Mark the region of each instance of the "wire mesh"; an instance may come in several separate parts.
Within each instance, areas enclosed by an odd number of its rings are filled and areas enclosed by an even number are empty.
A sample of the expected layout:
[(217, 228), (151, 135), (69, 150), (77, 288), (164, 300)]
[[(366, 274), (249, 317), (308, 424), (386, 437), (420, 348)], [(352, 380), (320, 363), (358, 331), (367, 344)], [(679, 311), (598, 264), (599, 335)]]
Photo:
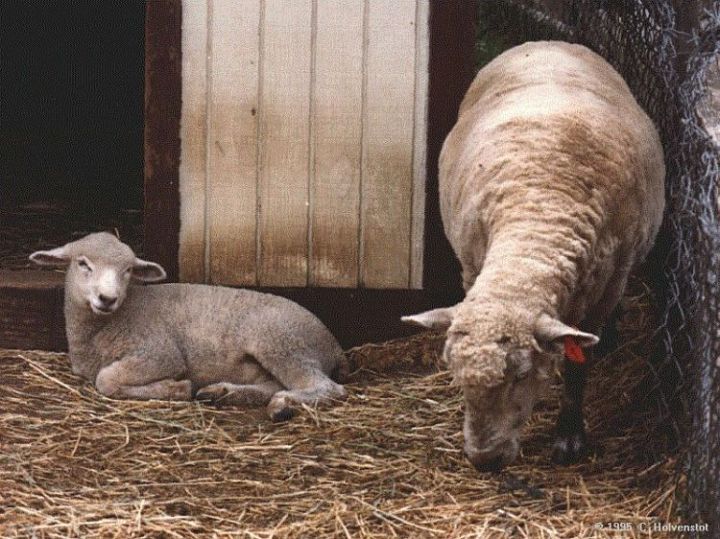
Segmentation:
[(720, 265), (720, 229), (718, 217), (718, 179), (720, 172), (720, 149), (709, 135), (696, 111), (705, 94), (709, 67), (720, 58), (720, 3), (708, 1), (683, 3), (660, 0), (481, 0), (480, 22), (509, 44), (541, 39), (558, 39), (580, 43), (600, 53), (622, 74), (637, 99), (659, 128), (665, 151), (667, 171), (666, 183), (667, 211), (657, 244), (648, 261), (648, 277), (657, 298), (657, 349), (648, 359), (648, 392), (658, 400), (658, 412), (666, 416), (670, 436), (684, 457), (678, 480), (687, 478), (684, 506), (689, 522), (708, 523), (711, 537), (720, 537), (720, 307), (718, 303), (718, 269)]

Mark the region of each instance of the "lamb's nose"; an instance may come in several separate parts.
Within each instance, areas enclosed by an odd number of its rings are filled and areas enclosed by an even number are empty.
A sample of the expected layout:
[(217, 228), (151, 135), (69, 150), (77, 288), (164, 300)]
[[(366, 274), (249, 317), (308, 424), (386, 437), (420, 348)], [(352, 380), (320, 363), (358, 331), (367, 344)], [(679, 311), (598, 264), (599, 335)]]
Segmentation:
[(113, 306), (117, 301), (117, 296), (109, 297), (111, 296), (106, 296), (102, 294), (101, 293), (98, 297), (99, 300), (103, 305), (104, 306), (108, 308)]

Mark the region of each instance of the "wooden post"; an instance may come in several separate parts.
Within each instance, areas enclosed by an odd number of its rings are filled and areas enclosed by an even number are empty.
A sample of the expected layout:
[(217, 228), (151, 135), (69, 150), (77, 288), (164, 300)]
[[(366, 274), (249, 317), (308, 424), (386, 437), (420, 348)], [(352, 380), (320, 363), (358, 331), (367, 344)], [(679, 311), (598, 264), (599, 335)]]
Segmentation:
[(182, 15), (181, 0), (153, 0), (146, 2), (145, 42), (145, 166), (144, 251), (147, 258), (159, 263), (166, 269), (170, 280), (178, 280), (179, 199), (178, 180), (180, 157), (181, 75), (181, 27)]

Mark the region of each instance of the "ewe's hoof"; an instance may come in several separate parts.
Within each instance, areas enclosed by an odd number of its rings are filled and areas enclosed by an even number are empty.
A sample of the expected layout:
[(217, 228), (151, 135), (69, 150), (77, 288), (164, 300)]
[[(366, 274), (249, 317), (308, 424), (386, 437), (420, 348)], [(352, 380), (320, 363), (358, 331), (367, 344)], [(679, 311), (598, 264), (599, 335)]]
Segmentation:
[(552, 450), (552, 461), (557, 464), (566, 465), (578, 462), (587, 452), (585, 432), (579, 432), (557, 437), (554, 442)]
[(204, 401), (213, 403), (219, 401), (228, 394), (228, 390), (223, 383), (218, 383), (216, 384), (212, 384), (199, 389), (196, 394), (196, 400)]

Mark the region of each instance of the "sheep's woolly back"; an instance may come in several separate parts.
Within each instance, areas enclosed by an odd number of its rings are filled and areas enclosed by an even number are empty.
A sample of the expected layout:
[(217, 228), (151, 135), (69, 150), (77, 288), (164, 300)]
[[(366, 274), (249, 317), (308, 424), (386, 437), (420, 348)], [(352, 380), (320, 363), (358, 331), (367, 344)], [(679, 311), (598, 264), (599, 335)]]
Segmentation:
[(440, 204), (445, 230), (462, 267), (467, 297), (459, 306), (448, 332), (448, 358), (458, 383), (493, 387), (503, 382), (512, 350), (522, 349), (539, 354), (533, 326), (542, 314), (569, 325), (592, 324), (588, 331), (598, 331), (621, 297), (630, 270), (647, 256), (660, 226), (664, 205), (664, 160), (655, 126), (635, 101), (623, 79), (604, 59), (583, 46), (559, 42), (534, 42), (507, 50), (479, 72), (461, 104), (459, 119), (444, 144), (440, 160)]
[(648, 254), (660, 225), (664, 204), (664, 162), (659, 138), (651, 121), (635, 101), (621, 77), (605, 60), (585, 47), (559, 42), (534, 42), (508, 50), (480, 71), (462, 103), (458, 122), (444, 144), (440, 162), (440, 203), (446, 233), (463, 267), (463, 277), (469, 298), (478, 306), (490, 301), (532, 319), (544, 311), (570, 324), (580, 324), (588, 314), (604, 317), (620, 296), (630, 269)]

